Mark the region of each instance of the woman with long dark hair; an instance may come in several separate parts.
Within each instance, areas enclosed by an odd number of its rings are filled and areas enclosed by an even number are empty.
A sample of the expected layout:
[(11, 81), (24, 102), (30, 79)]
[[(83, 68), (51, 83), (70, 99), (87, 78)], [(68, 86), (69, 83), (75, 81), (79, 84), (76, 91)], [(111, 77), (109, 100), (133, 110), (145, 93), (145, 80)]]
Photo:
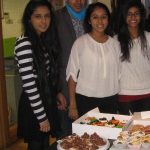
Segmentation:
[(51, 108), (55, 94), (55, 89), (57, 81), (57, 62), (56, 64), (57, 56), (57, 40), (55, 40), (55, 33), (53, 24), (54, 22), (53, 14), (51, 6), (49, 2), (41, 0), (35, 0), (29, 2), (25, 8), (22, 20), (23, 25), (24, 29), (24, 33), (17, 39), (14, 52), (20, 76), (21, 76), (22, 82), (23, 91), (21, 95), (19, 103), (18, 118), (18, 137), (24, 138), (24, 139), (28, 144), (28, 150), (47, 150), (49, 146), (49, 136), (52, 126), (52, 108)]
[(118, 34), (118, 39), (120, 43), (122, 53), (121, 60), (122, 60), (121, 69), (120, 88), (119, 105), (120, 113), (124, 114), (128, 114), (139, 111), (150, 110), (150, 33), (144, 31), (145, 23), (145, 9), (143, 5), (140, 1), (135, 0), (131, 0), (125, 4), (123, 11), (123, 22)]
[(110, 36), (112, 31), (109, 24), (110, 18), (110, 13), (106, 5), (99, 2), (90, 4), (87, 9), (84, 23), (85, 27), (86, 34), (85, 34), (76, 40), (72, 48), (67, 68), (67, 78), (68, 82), (70, 103), (69, 110), (69, 114), (70, 118), (75, 119), (82, 115), (88, 111), (98, 106), (101, 112), (110, 113), (117, 113), (117, 94), (119, 91), (118, 77), (119, 75), (119, 52), (120, 50), (118, 41)]

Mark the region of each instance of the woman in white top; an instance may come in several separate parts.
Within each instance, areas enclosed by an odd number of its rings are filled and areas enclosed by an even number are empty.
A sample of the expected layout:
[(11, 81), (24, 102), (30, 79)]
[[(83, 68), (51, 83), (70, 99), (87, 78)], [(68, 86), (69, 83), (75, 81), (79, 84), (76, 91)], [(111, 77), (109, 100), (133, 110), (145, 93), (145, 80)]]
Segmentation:
[(120, 113), (125, 114), (130, 114), (130, 110), (132, 113), (135, 112), (149, 110), (150, 110), (150, 33), (144, 31), (145, 11), (145, 9), (143, 5), (140, 1), (138, 3), (136, 0), (132, 0), (125, 5), (123, 10), (123, 14), (124, 22), (120, 30), (118, 35), (118, 39), (120, 42), (122, 54), (122, 58), (120, 86), (121, 89), (119, 95), (119, 105)]
[(88, 111), (96, 107), (99, 107), (101, 112), (113, 113), (117, 113), (117, 94), (119, 90), (118, 84), (119, 68), (119, 43), (114, 39), (107, 34), (110, 33), (109, 21), (110, 19), (110, 13), (108, 9), (104, 4), (98, 2), (90, 5), (87, 10), (85, 20), (85, 28), (86, 34), (77, 39), (74, 44), (72, 48), (71, 53), (68, 64), (66, 73), (68, 82), (70, 103), (69, 108), (69, 115), (71, 119), (75, 119), (82, 115)]

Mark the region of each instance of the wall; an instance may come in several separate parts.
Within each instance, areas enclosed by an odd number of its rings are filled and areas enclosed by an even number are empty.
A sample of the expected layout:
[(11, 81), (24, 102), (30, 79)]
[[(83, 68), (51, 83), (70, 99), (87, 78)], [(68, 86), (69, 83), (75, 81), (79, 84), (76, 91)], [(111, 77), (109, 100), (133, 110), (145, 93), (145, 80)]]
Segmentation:
[[(4, 19), (2, 21), (3, 34), (3, 38), (16, 37), (18, 37), (21, 33), (21, 21), (22, 15), (24, 8), (29, 0), (3, 0), (3, 4), (4, 12), (9, 13), (9, 16), (10, 20)], [(110, 0), (90, 0), (93, 1), (99, 1), (107, 5), (109, 9), (111, 9), (110, 4)], [(62, 0), (58, 0), (60, 1)]]
[(111, 12), (111, 1), (109, 0), (96, 0), (103, 3), (108, 6), (108, 7)]
[[(21, 20), (23, 12), (24, 9), (26, 5), (29, 0), (3, 0), (3, 3), (4, 13), (9, 13), (9, 18), (11, 20), (5, 19), (3, 19), (2, 22), (3, 38), (16, 37), (18, 37), (21, 33)], [(8, 15), (3, 15), (7, 17), (8, 17)]]
[(15, 71), (13, 54), (14, 45), (16, 40), (15, 38), (19, 36), (20, 36), (21, 32), (22, 25), (21, 24), (21, 20), (23, 13), (24, 9), (26, 5), (29, 0), (3, 0), (3, 5), (4, 13), (2, 21), (3, 42), (4, 57), (8, 59), (5, 59), (5, 69), (6, 87), (7, 97), (9, 116), (9, 123), (10, 125), (14, 124), (17, 120), (17, 108), (18, 102), (20, 95), (21, 91), (20, 81), (18, 75)]

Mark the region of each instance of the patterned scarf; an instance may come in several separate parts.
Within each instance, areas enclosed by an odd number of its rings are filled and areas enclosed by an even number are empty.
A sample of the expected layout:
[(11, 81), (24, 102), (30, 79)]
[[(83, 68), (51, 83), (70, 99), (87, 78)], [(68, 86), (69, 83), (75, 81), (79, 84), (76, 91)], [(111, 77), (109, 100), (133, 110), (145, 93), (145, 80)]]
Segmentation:
[(76, 19), (81, 21), (84, 20), (86, 9), (84, 8), (79, 11), (81, 12), (75, 12), (72, 8), (68, 3), (66, 3), (66, 7), (68, 11), (72, 16), (73, 17)]

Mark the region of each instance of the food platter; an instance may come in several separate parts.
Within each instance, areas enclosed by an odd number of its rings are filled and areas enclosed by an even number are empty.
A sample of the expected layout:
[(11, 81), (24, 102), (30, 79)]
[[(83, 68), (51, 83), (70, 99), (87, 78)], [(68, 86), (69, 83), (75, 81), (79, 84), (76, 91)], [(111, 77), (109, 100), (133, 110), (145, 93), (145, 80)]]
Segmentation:
[[(72, 135), (64, 138), (65, 139), (59, 140), (57, 141), (58, 145), (57, 143), (57, 149), (60, 150), (67, 150), (65, 149), (70, 150), (78, 150), (79, 148), (82, 149), (87, 150), (87, 149), (89, 150), (91, 146), (91, 149), (94, 150), (107, 150), (110, 146), (110, 144), (108, 140), (100, 136), (97, 136), (97, 134), (95, 133), (91, 135), (89, 135), (90, 137), (88, 140), (88, 141), (87, 145), (85, 145), (84, 141), (87, 140), (87, 139), (83, 138), (85, 139), (81, 138), (84, 136), (79, 136), (75, 134), (76, 135)], [(99, 146), (95, 145), (98, 143), (96, 141), (96, 144), (91, 145), (90, 141), (89, 140), (94, 134), (95, 137), (95, 134), (98, 138), (100, 137), (100, 141), (101, 139), (103, 144), (101, 145), (97, 145)], [(66, 140), (68, 140), (67, 142), (71, 143), (75, 142), (70, 140), (73, 138), (77, 138), (76, 137), (78, 138), (74, 140), (77, 141), (77, 147), (74, 143), (73, 146), (69, 145), (70, 147), (63, 148), (64, 146), (64, 142), (63, 144), (64, 140), (66, 143)], [(87, 133), (85, 134), (88, 135)]]
[(93, 117), (87, 117), (83, 119), (80, 123), (80, 124), (84, 124), (98, 126), (102, 126), (114, 128), (123, 128), (124, 126), (128, 121), (129, 120), (122, 120), (122, 121), (118, 119), (117, 119), (113, 116), (112, 118), (108, 120), (106, 117), (99, 118)]

